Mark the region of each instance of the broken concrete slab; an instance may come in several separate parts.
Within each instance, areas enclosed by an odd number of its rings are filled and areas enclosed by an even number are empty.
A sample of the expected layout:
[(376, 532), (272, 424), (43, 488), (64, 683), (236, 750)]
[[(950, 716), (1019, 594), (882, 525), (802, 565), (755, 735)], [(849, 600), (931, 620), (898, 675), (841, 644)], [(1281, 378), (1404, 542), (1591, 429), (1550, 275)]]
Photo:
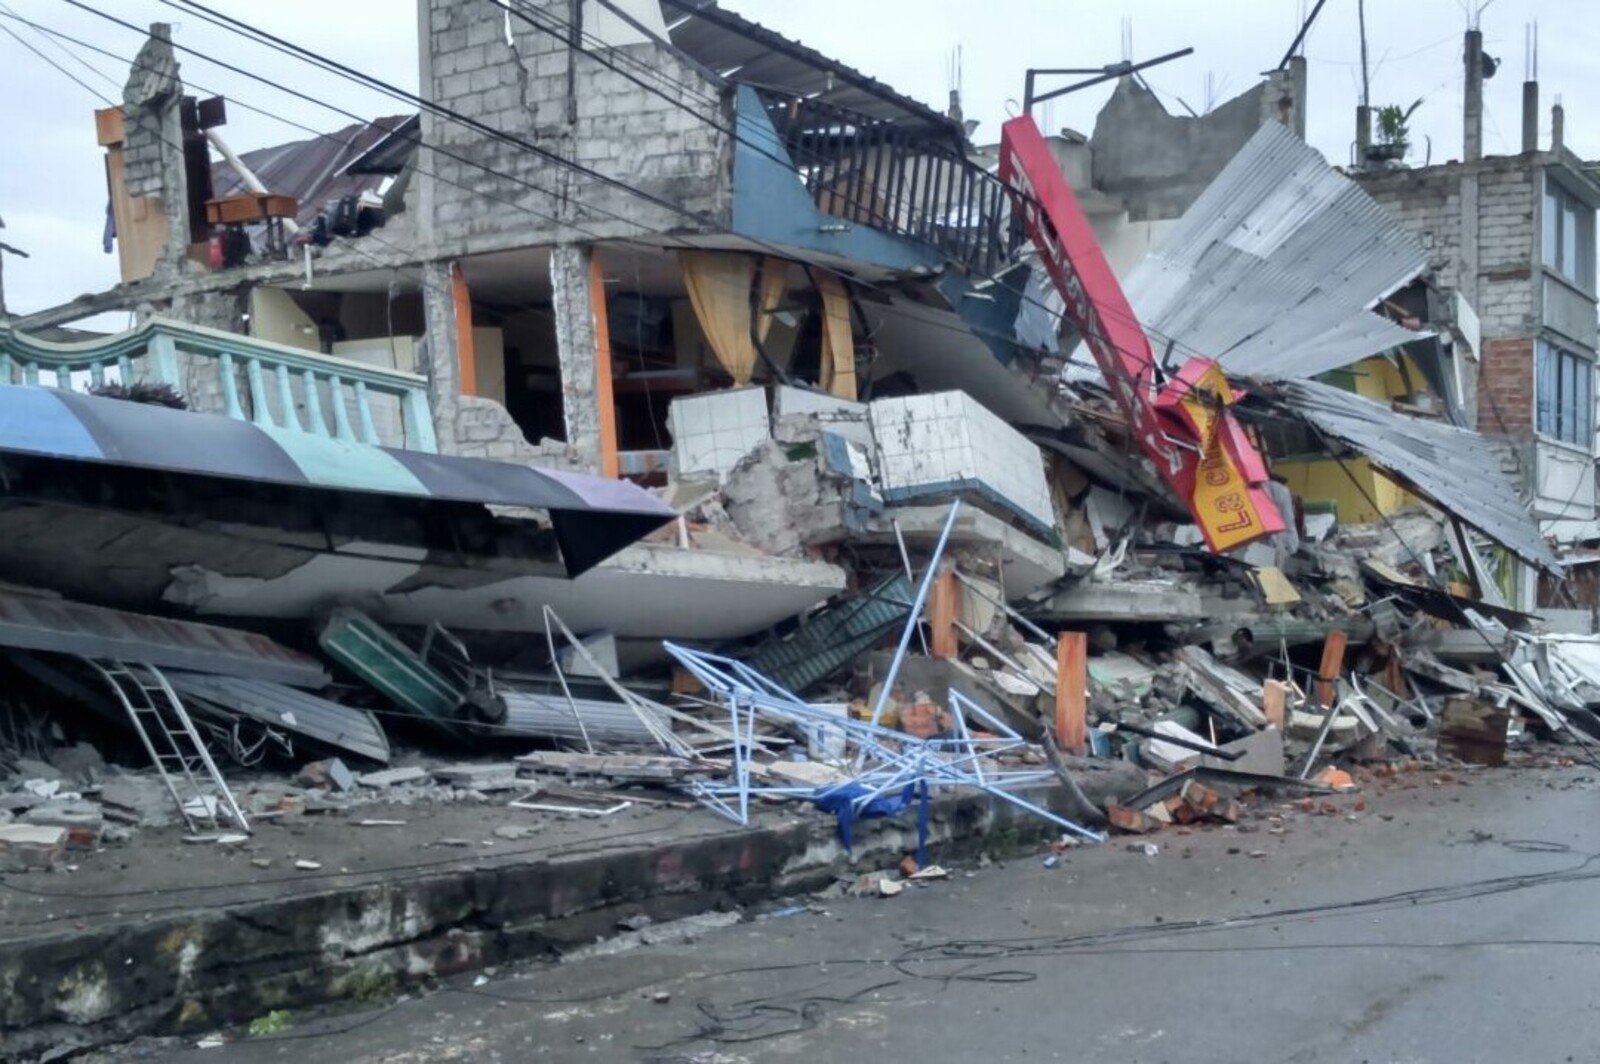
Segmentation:
[(53, 765), (44, 761), (28, 758), (18, 758), (13, 763), (15, 767), (15, 777), (23, 779), (63, 780), (66, 774)]
[(68, 829), (59, 826), (12, 823), (0, 826), (0, 871), (24, 871), (32, 869), (50, 870), (61, 860), (67, 845)]
[(360, 786), (377, 789), (384, 789), (398, 785), (419, 782), (430, 778), (429, 770), (416, 766), (394, 768), (373, 772), (359, 774), (354, 778)]
[(63, 828), (67, 831), (66, 844), (72, 849), (91, 850), (99, 845), (104, 821), (102, 810), (96, 803), (80, 800), (47, 801), (24, 812), (19, 819), (20, 823)]
[(430, 774), (438, 782), (463, 790), (491, 791), (512, 789), (519, 786), (518, 777), (519, 764), (512, 762), (486, 764), (462, 764), (442, 766), (433, 769)]

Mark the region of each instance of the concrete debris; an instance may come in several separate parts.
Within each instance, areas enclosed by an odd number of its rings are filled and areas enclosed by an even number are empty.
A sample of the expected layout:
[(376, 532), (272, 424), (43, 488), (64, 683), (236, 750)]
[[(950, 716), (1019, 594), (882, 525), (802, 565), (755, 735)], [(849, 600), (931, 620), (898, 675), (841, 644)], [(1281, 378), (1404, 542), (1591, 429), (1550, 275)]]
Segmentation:
[(374, 772), (357, 774), (356, 781), (362, 787), (378, 789), (390, 788), (402, 784), (418, 782), (430, 778), (429, 771), (419, 766), (393, 768)]
[(52, 870), (63, 858), (68, 844), (69, 830), (61, 826), (12, 823), (0, 826), (0, 870), (9, 871)]

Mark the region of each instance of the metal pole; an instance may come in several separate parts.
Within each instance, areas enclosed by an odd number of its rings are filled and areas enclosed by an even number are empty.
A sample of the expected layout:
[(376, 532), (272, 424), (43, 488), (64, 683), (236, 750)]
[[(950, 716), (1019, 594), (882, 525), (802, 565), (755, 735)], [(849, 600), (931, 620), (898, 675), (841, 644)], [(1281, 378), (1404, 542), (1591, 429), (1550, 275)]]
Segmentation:
[[(927, 597), (937, 574), (940, 562), (949, 537), (954, 527), (961, 505), (960, 500), (955, 500), (918, 590), (909, 618), (903, 631), (895, 654), (872, 713), (871, 725), (878, 725), (909, 645), (913, 631), (918, 628)], [(858, 754), (858, 765), (861, 758), (864, 754)]]

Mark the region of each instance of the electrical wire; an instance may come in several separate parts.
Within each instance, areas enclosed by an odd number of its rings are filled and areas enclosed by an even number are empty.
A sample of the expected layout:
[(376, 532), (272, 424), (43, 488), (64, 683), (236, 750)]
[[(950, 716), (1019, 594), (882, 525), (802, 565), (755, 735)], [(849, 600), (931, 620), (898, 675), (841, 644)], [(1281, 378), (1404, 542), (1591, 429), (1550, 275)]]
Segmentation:
[[(31, 53), (108, 106), (112, 105), (111, 99), (102, 92), (80, 78), (7, 26), (0, 25), (0, 29)], [(0, 4), (0, 12), (4, 12), (16, 17), (9, 9)]]
[[(367, 87), (377, 89), (405, 102), (421, 106), (482, 133), (525, 147), (533, 147), (525, 141), (413, 94), (268, 33), (241, 20), (224, 15), (193, 0), (161, 0), (165, 5), (189, 12), (256, 42), (265, 44), (314, 66), (339, 74)], [(607, 182), (648, 202), (682, 215), (699, 224), (706, 224), (709, 220), (697, 213), (614, 178), (608, 178)], [(991, 276), (987, 281), (1046, 311), (1058, 322), (1064, 318), (1064, 314), (1035, 299), (1022, 289), (1010, 286)], [(1095, 337), (1103, 344), (1151, 368), (1159, 369), (1153, 352), (1130, 351), (1116, 346), (1108, 336), (1102, 334)], [(598, 172), (539, 148), (535, 153), (558, 165), (564, 165), (589, 177)], [(1143, 329), (1132, 315), (1117, 311), (1100, 310), (1101, 315)], [(789, 253), (765, 241), (754, 240), (757, 245), (781, 258)], [(864, 282), (842, 271), (820, 267), (856, 284)], [(1155, 334), (1169, 346), (1183, 348), (1175, 339)], [(779, 158), (779, 162), (799, 175), (799, 170), (792, 161)], [(601, 212), (638, 226), (635, 221), (608, 211)], [(64, 0), (69, 4), (89, 10), (80, 0)], [(1191, 385), (1175, 380), (1170, 384), (1186, 390)], [(705, 121), (706, 117), (686, 108), (691, 115)], [(683, 108), (683, 103), (664, 96), (670, 103)], [(498, 0), (489, 0), (497, 6), (504, 7)], [(766, 152), (758, 146), (746, 144), (756, 150)], [(1220, 366), (1224, 354), (1216, 360)], [(539, 26), (548, 33), (548, 27)], [(1007, 339), (1014, 344), (1015, 337)]]

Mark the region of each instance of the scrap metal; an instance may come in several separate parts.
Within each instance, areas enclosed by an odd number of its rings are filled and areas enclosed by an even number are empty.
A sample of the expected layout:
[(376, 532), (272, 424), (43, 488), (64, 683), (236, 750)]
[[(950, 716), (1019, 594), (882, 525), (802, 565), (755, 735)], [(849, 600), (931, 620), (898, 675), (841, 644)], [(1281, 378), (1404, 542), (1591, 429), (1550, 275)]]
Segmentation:
[(1269, 478), (1263, 457), (1228, 408), (1236, 397), (1215, 361), (1191, 358), (1167, 379), (1070, 186), (1034, 121), (1026, 115), (1007, 121), (1002, 130), (1000, 174), (1076, 329), (1094, 356), (1138, 442), (1168, 486), (1191, 511), (1211, 550), (1222, 553), (1284, 530), (1285, 524), (1265, 487)]

